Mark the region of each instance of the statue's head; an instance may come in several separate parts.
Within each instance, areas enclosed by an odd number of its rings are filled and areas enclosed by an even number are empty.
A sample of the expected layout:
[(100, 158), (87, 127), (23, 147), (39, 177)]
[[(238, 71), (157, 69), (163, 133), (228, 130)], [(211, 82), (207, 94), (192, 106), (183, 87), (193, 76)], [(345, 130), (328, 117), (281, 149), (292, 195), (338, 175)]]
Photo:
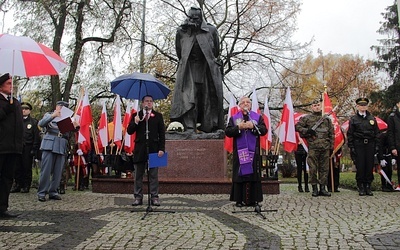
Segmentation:
[(202, 14), (202, 10), (199, 8), (195, 7), (191, 7), (188, 14), (188, 24), (196, 27), (200, 27), (203, 19)]

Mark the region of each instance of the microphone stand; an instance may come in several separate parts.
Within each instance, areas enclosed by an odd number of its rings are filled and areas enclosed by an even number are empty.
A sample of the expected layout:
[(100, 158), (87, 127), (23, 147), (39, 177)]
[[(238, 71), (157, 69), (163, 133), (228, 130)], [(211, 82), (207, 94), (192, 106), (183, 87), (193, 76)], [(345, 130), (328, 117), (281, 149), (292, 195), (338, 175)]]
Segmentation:
[[(232, 211), (232, 213), (244, 213), (255, 212), (259, 215), (264, 219), (266, 219), (266, 217), (261, 213), (264, 212), (277, 212), (277, 209), (265, 210), (261, 210), (261, 205), (257, 202), (259, 201), (255, 201), (255, 203), (254, 207), (255, 207), (254, 211)], [(257, 160), (256, 161), (257, 168), (256, 169), (258, 170), (256, 174), (257, 174), (260, 181), (261, 182), (261, 166), (260, 157), (256, 157)], [(251, 121), (258, 134), (257, 140), (260, 137), (261, 133), (258, 127), (255, 122), (255, 121), (250, 118), (250, 122)], [(255, 186), (256, 195), (255, 193), (255, 199), (257, 199), (259, 190), (258, 189), (256, 185)], [(262, 191), (262, 184), (260, 183), (261, 189), (261, 193)], [(256, 152), (258, 152), (259, 151), (257, 147), (256, 148)], [(249, 116), (250, 117), (250, 114), (248, 112)]]
[[(146, 134), (146, 147), (147, 159), (145, 163), (145, 167), (147, 172), (147, 183), (148, 195), (148, 205), (146, 209), (145, 215), (140, 219), (143, 220), (144, 220), (147, 215), (151, 212), (160, 212), (175, 213), (175, 211), (159, 210), (153, 210), (151, 203), (150, 183), (150, 175), (149, 170), (150, 172), (149, 157), (149, 153), (150, 155), (149, 148), (149, 127), (148, 123), (149, 117), (148, 107), (146, 105), (145, 109), (146, 111), (144, 115), (145, 119), (146, 127), (145, 136)], [(133, 209), (131, 212), (135, 212)]]

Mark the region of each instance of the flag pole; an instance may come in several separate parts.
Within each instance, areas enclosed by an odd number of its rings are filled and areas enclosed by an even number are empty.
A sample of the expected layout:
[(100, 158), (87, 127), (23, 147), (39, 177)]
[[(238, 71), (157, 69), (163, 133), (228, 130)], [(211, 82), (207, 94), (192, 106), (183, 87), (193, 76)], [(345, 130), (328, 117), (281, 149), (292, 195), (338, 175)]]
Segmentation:
[(79, 190), (79, 185), (80, 169), (80, 161), (81, 157), (78, 153), (78, 162), (77, 166), (76, 181), (76, 185), (75, 183), (76, 187), (76, 190)]

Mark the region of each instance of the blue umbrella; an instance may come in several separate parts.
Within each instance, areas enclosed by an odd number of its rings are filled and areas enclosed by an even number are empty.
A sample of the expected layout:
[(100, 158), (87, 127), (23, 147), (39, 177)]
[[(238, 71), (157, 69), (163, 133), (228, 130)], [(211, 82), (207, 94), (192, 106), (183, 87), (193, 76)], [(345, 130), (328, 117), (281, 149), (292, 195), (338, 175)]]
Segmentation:
[(144, 73), (135, 72), (135, 73), (123, 75), (118, 77), (111, 82), (111, 92), (112, 92), (121, 96), (128, 99), (134, 99), (141, 100), (144, 96), (149, 95), (153, 96), (153, 100), (166, 99), (171, 90), (162, 82), (150, 74)]

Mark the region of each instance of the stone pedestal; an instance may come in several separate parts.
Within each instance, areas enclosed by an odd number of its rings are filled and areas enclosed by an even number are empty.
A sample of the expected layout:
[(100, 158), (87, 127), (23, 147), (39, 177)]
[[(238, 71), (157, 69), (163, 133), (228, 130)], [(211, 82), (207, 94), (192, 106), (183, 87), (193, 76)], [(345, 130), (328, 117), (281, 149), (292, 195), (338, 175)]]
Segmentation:
[[(226, 152), (223, 147), (224, 139), (188, 139), (184, 140), (166, 140), (166, 150), (168, 153), (168, 166), (159, 168), (159, 193), (188, 194), (229, 194), (231, 187), (231, 179), (227, 177), (227, 171)], [(92, 178), (92, 188), (93, 192), (104, 193), (133, 193), (133, 189), (134, 179), (106, 178)], [(279, 194), (279, 181), (262, 181), (263, 191), (264, 194)], [(143, 190), (147, 194), (147, 179), (145, 176)]]

